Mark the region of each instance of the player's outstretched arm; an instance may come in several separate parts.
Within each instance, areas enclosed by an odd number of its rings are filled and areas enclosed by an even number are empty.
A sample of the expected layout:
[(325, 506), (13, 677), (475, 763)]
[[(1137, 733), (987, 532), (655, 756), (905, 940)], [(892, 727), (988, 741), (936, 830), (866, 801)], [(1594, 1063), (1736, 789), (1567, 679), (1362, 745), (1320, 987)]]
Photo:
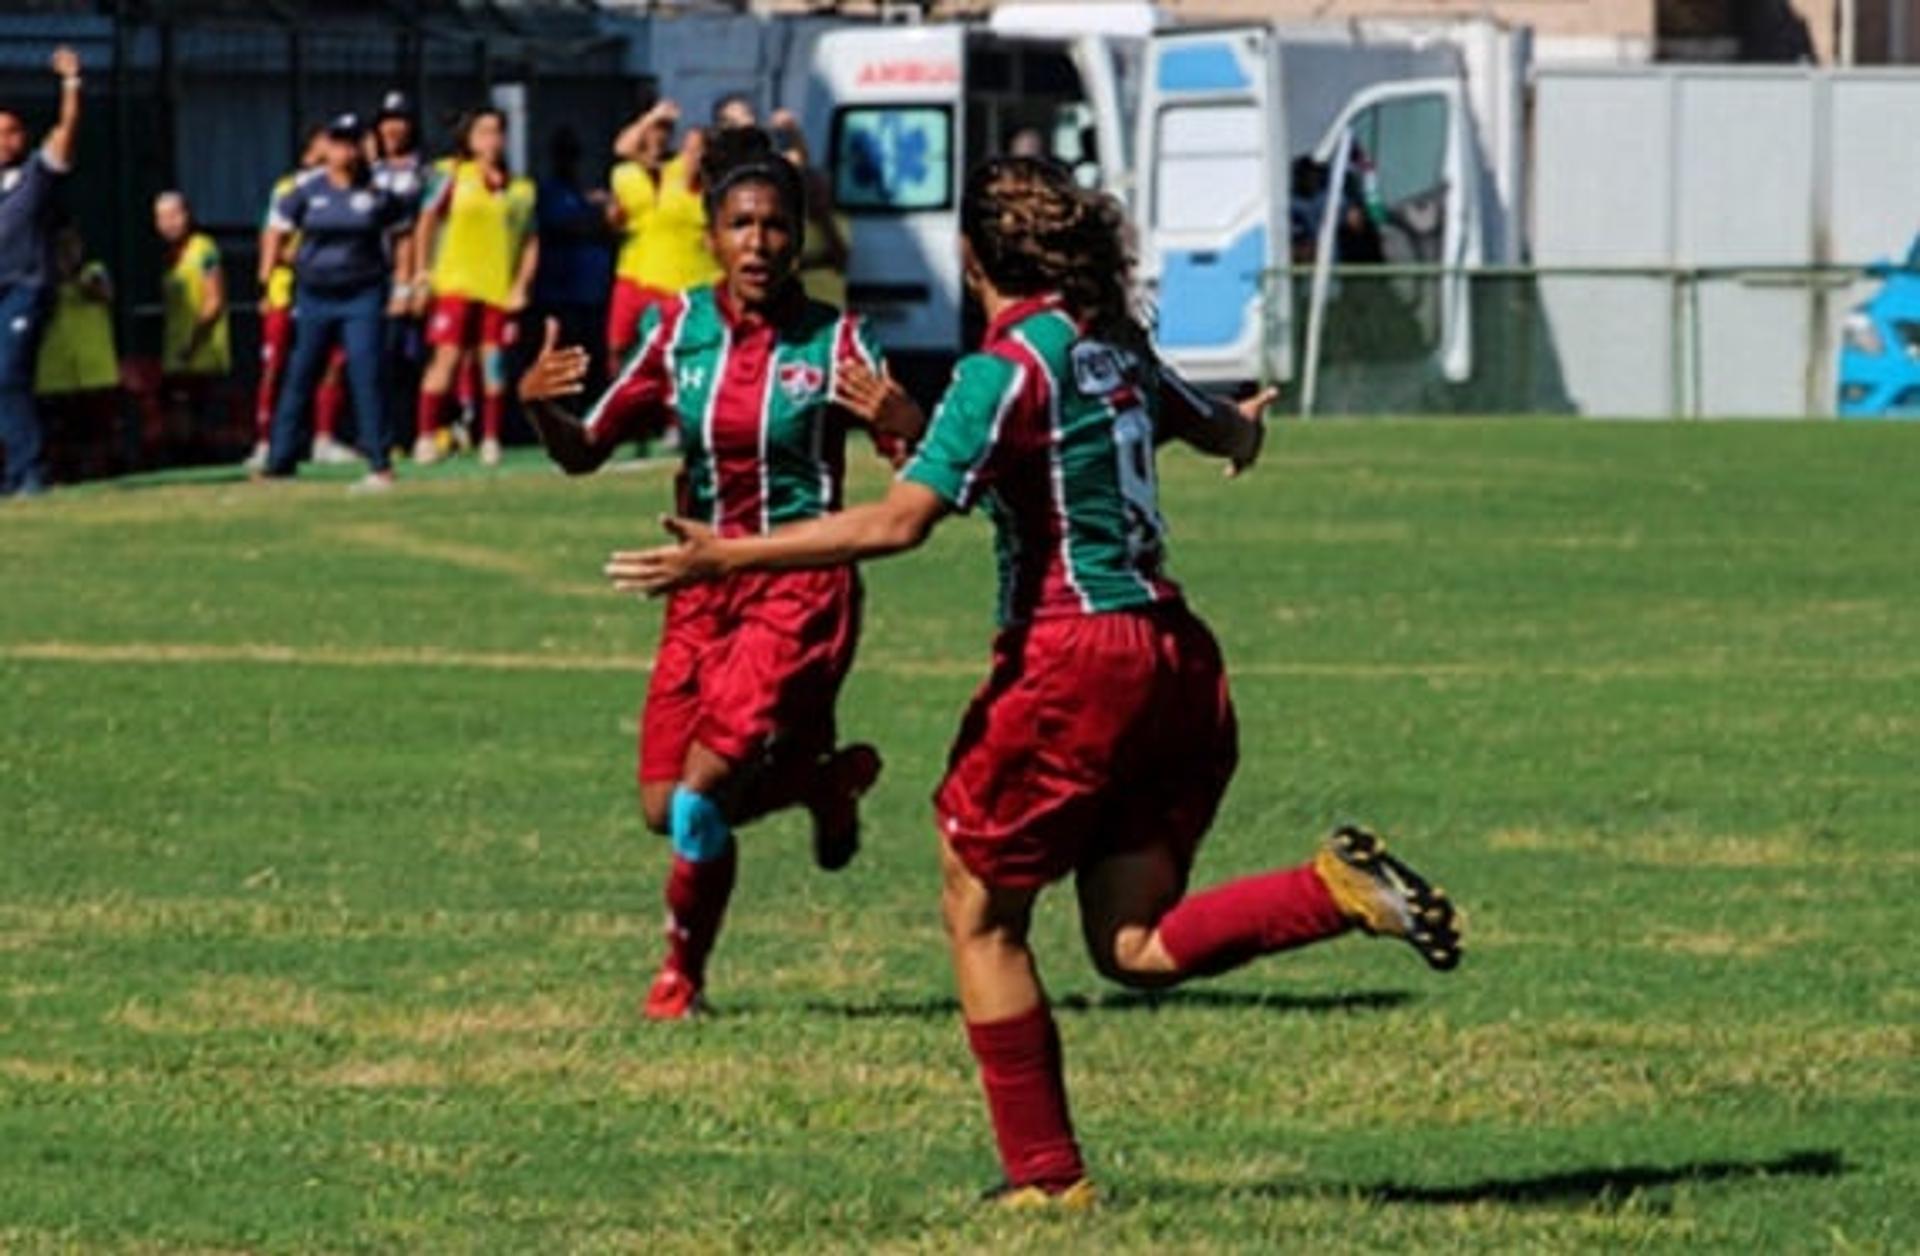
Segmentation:
[(44, 151), (55, 168), (62, 171), (71, 169), (77, 149), (77, 138), (81, 108), (81, 65), (78, 55), (70, 48), (61, 45), (51, 56), (51, 69), (62, 80), (58, 119), (44, 140)]
[(920, 545), (949, 508), (933, 490), (909, 481), (895, 481), (885, 498), (777, 529), (769, 535), (720, 538), (707, 525), (667, 516), (661, 522), (678, 543), (641, 551), (618, 551), (610, 556), (604, 572), (618, 591), (654, 596), (742, 571), (840, 566), (908, 551)]
[(525, 413), (553, 461), (569, 475), (588, 474), (603, 464), (611, 453), (611, 445), (603, 446), (593, 441), (582, 423), (560, 405), (561, 399), (581, 395), (589, 365), (588, 351), (578, 346), (560, 346), (558, 321), (550, 318), (546, 321), (543, 341), (539, 354), (519, 380), (518, 393)]
[(1234, 477), (1251, 468), (1260, 458), (1265, 436), (1264, 412), (1278, 396), (1278, 389), (1267, 388), (1235, 404), (1199, 391), (1170, 371), (1162, 371), (1161, 438), (1178, 439), (1203, 452), (1228, 459), (1227, 476)]

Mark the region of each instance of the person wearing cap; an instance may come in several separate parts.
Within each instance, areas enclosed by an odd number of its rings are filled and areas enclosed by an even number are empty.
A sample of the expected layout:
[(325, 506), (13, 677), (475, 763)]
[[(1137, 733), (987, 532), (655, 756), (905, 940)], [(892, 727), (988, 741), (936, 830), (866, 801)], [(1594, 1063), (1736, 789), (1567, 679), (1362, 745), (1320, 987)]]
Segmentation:
[(58, 121), (37, 151), (29, 152), (29, 134), (18, 112), (0, 106), (0, 454), (4, 454), (4, 472), (0, 474), (0, 497), (36, 495), (46, 489), (42, 461), (42, 434), (31, 388), (38, 344), (44, 329), (53, 269), (51, 260), (55, 185), (72, 167), (81, 108), (80, 60), (72, 50), (62, 46), (52, 55), (51, 68), (62, 81)]
[[(422, 320), (417, 305), (413, 277), (400, 275), (397, 264), (403, 243), (398, 234), (389, 241), (390, 256), (395, 264), (388, 308), (384, 350), (387, 362), (386, 398), (390, 428), (402, 421), (417, 392), (425, 355)], [(420, 130), (412, 100), (401, 90), (388, 90), (381, 99), (371, 135), (376, 176), (384, 179), (395, 192), (419, 202), (426, 196), (429, 171), (420, 147)], [(424, 270), (424, 259), (415, 262), (414, 271)]]
[[(356, 114), (336, 116), (328, 126), (323, 166), (304, 174), (275, 207), (269, 226), (269, 247), (278, 253), (296, 230), (301, 238), (296, 254), (295, 341), (286, 383), (274, 414), (266, 477), (285, 477), (295, 473), (305, 424), (305, 400), (320, 376), (330, 346), (337, 341), (346, 347), (348, 380), (358, 424), (356, 435), (371, 470), (359, 487), (374, 490), (390, 487), (392, 480), (386, 412), (382, 388), (384, 330), (390, 283), (389, 238), (412, 219), (416, 203), (375, 173), (362, 150), (366, 130)], [(411, 276), (411, 246), (403, 239), (396, 266), (401, 276)]]

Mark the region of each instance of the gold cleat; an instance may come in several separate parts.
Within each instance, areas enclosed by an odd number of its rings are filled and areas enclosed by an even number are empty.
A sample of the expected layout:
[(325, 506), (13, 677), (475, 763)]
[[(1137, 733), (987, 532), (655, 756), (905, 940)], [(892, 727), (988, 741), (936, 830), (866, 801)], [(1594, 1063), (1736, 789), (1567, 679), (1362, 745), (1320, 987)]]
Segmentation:
[(1052, 1210), (1070, 1212), (1088, 1212), (1098, 1207), (1098, 1193), (1091, 1180), (1084, 1178), (1061, 1190), (1052, 1192), (1039, 1185), (1016, 1186), (1007, 1184), (988, 1192), (983, 1201), (994, 1207), (1014, 1211), (1033, 1211)]
[(1331, 835), (1316, 854), (1313, 865), (1342, 913), (1357, 927), (1371, 935), (1405, 940), (1434, 969), (1445, 972), (1457, 966), (1462, 956), (1462, 919), (1444, 890), (1430, 884), (1406, 864), (1388, 854), (1384, 843), (1372, 832), (1353, 826), (1343, 826)]

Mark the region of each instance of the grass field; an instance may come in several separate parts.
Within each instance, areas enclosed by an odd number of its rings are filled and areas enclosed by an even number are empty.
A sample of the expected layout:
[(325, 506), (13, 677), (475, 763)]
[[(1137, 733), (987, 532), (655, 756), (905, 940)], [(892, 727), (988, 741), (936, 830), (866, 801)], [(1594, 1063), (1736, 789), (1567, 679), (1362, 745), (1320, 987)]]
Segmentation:
[(1048, 902), (1037, 935), (1061, 1015), (1081, 1130), (1110, 1205), (1090, 1219), (999, 1217), (971, 1207), (994, 1162), (940, 947), (928, 790), (987, 650), (990, 570), (983, 522), (950, 524), (926, 553), (871, 570), (869, 629), (842, 723), (889, 754), (860, 863), (835, 878), (813, 871), (797, 819), (751, 829), (708, 1023), (649, 1029), (632, 1010), (658, 952), (660, 842), (643, 834), (631, 800), (632, 735), (657, 613), (602, 590), (597, 565), (612, 546), (648, 537), (666, 485), (657, 469), (569, 484), (522, 461), (501, 476), (445, 476), (379, 500), (347, 499), (336, 481), (274, 491), (219, 483), (75, 491), (0, 517), (0, 1250), (1465, 1249), (1911, 1250), (1920, 1245), (1920, 987), (1912, 942), (1920, 889), (1919, 431), (1823, 426), (1608, 426), (1540, 422), (1292, 426), (1257, 477), (1229, 486), (1198, 460), (1170, 453), (1162, 468), (1178, 573), (1228, 649), (1246, 758), (1198, 874), (1202, 884), (1298, 857), (1339, 818), (1376, 822), (1470, 908), (1468, 962), (1440, 978), (1400, 947), (1349, 939), (1150, 1002), (1104, 987), (1079, 951), (1068, 897)]

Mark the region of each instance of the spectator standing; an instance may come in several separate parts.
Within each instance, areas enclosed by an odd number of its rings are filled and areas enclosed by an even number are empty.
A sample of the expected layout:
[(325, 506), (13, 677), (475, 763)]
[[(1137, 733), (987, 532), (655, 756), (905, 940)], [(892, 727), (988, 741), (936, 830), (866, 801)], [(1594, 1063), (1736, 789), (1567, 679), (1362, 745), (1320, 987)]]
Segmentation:
[[(409, 411), (418, 389), (426, 354), (423, 323), (411, 276), (401, 277), (397, 267), (402, 248), (412, 248), (398, 233), (389, 243), (389, 255), (394, 263), (394, 281), (389, 303), (385, 347), (387, 378), (386, 399), (389, 433)], [(419, 203), (426, 199), (428, 171), (420, 145), (420, 129), (413, 103), (403, 91), (391, 90), (384, 95), (374, 121), (375, 173), (397, 194)], [(425, 269), (425, 259), (414, 258), (412, 269), (417, 272)]]
[(81, 62), (72, 50), (63, 46), (54, 52), (50, 66), (62, 82), (58, 120), (39, 150), (29, 152), (29, 134), (19, 114), (0, 107), (0, 449), (5, 455), (4, 473), (0, 473), (0, 497), (34, 496), (45, 490), (41, 429), (32, 389), (39, 340), (43, 332), (51, 277), (52, 196), (56, 182), (72, 168), (81, 108)]
[(229, 323), (225, 280), (220, 251), (211, 237), (197, 228), (188, 199), (178, 189), (159, 193), (153, 207), (155, 230), (163, 243), (161, 388), (164, 408), (174, 428), (174, 438), (194, 442), (202, 437), (201, 421), (231, 369)]
[[(296, 230), (301, 238), (296, 256), (295, 341), (287, 382), (275, 410), (266, 476), (290, 477), (297, 466), (306, 399), (334, 342), (344, 345), (360, 448), (371, 470), (357, 488), (377, 491), (392, 486), (390, 450), (382, 385), (385, 324), (389, 297), (388, 237), (412, 218), (415, 202), (393, 191), (372, 169), (363, 152), (364, 129), (357, 115), (338, 115), (328, 127), (325, 166), (305, 174), (276, 206), (270, 229), (276, 250)], [(399, 257), (400, 274), (411, 276), (412, 258), (410, 242)]]
[(607, 326), (608, 363), (620, 363), (637, 343), (641, 318), (647, 311), (686, 290), (714, 282), (721, 276), (708, 242), (707, 219), (699, 173), (706, 138), (698, 129), (689, 134), (683, 151), (670, 156), (680, 113), (676, 103), (665, 99), (622, 129), (613, 146), (618, 162), (610, 176), (612, 200), (611, 220), (622, 235)]
[[(540, 262), (534, 286), (533, 303), (542, 316), (541, 325), (549, 317), (559, 322), (565, 344), (596, 345), (606, 318), (612, 261), (607, 213), (608, 197), (604, 189), (585, 190), (578, 175), (583, 146), (572, 128), (556, 129), (550, 140), (548, 176), (537, 187), (537, 215), (540, 243)], [(597, 351), (589, 371), (589, 389), (597, 389), (603, 375)]]
[(34, 390), (52, 438), (54, 478), (59, 481), (94, 478), (114, 473), (119, 462), (120, 377), (112, 317), (113, 287), (105, 265), (87, 257), (86, 242), (77, 227), (68, 221), (57, 230), (54, 249), (55, 281), (49, 317), (38, 353)]
[(477, 349), (481, 373), (482, 462), (495, 466), (501, 457), (500, 434), (504, 415), (506, 378), (505, 353), (515, 339), (517, 317), (526, 309), (539, 259), (539, 243), (535, 228), (537, 193), (531, 180), (513, 175), (506, 162), (506, 118), (502, 111), (488, 106), (470, 114), (462, 130), (460, 149), (468, 155), (454, 164), (424, 207), (415, 241), (416, 253), (433, 258), (430, 280), (432, 304), (426, 337), (433, 351), (423, 375), (417, 413), (416, 462), (431, 463), (443, 455), (439, 422), (464, 352)]

